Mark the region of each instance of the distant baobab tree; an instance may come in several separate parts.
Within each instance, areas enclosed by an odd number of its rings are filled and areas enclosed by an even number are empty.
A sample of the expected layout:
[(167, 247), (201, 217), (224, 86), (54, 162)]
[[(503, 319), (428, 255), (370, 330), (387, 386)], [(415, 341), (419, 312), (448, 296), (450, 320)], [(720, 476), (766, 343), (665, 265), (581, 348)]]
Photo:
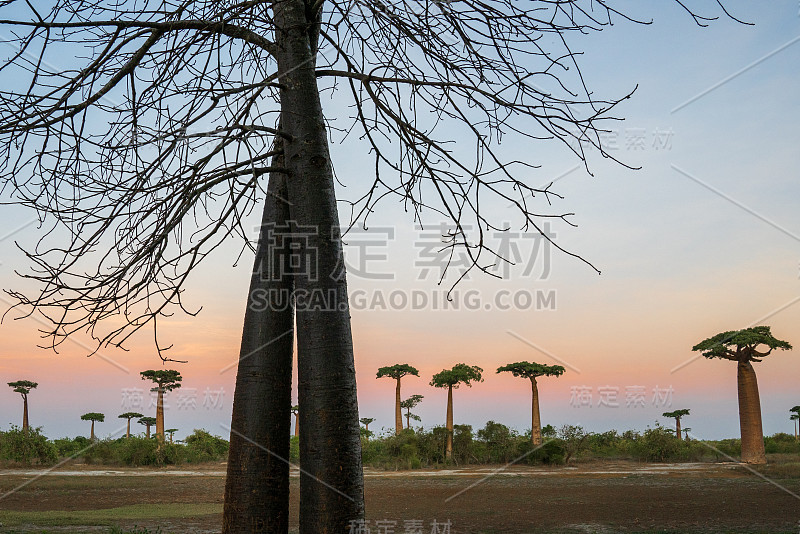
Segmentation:
[(291, 407), (291, 412), (294, 416), (294, 435), (295, 437), (299, 437), (299, 405), (295, 405)]
[(157, 392), (156, 429), (156, 436), (160, 444), (164, 444), (164, 418), (163, 399), (164, 393), (181, 387), (182, 376), (178, 370), (147, 370), (140, 373), (143, 380), (152, 380), (157, 385), (151, 391)]
[(410, 420), (413, 419), (418, 422), (422, 420), (418, 415), (411, 413), (411, 410), (417, 406), (424, 398), (424, 395), (414, 394), (409, 397), (401, 402), (401, 408), (406, 410), (405, 416), (406, 418), (406, 428), (411, 429)]
[(396, 434), (399, 434), (403, 429), (403, 424), (401, 406), (401, 378), (408, 375), (419, 376), (419, 370), (408, 364), (396, 364), (392, 366), (382, 367), (377, 370), (376, 378), (389, 377), (396, 380), (395, 405), (395, 420)]
[(22, 427), (23, 433), (27, 433), (29, 429), (28, 404), (28, 395), (32, 389), (35, 389), (38, 385), (38, 383), (26, 380), (22, 380), (18, 381), (8, 383), (9, 387), (13, 388), (13, 391), (21, 394), (23, 401), (23, 410)]
[(676, 437), (681, 440), (681, 418), (684, 416), (689, 415), (690, 411), (689, 409), (681, 409), (670, 412), (665, 412), (661, 415), (668, 418), (674, 418), (676, 423)]
[(127, 419), (127, 423), (126, 438), (130, 438), (130, 425), (131, 419), (143, 417), (143, 414), (136, 412), (128, 412), (121, 414), (117, 417)]
[(91, 429), (90, 438), (93, 442), (96, 439), (95, 432), (94, 433), (95, 422), (104, 422), (105, 414), (94, 412), (89, 412), (81, 416), (81, 419), (91, 421)]
[(689, 433), (692, 429), (688, 427), (686, 427), (682, 429), (684, 433), (684, 439), (685, 441), (689, 441)]
[(534, 445), (539, 445), (542, 443), (541, 424), (538, 392), (537, 377), (544, 376), (561, 376), (565, 371), (565, 367), (558, 365), (548, 365), (524, 361), (508, 364), (498, 368), (496, 373), (509, 372), (514, 376), (530, 379), (532, 392), (531, 431), (531, 440)]
[(795, 439), (798, 440), (798, 419), (800, 419), (800, 405), (792, 407), (789, 411), (793, 414), (790, 416), (790, 420), (793, 420), (795, 423)]
[(451, 369), (445, 369), (433, 376), (430, 385), (439, 388), (447, 388), (448, 394), (447, 401), (446, 424), (447, 436), (446, 441), (445, 456), (449, 461), (452, 457), (453, 439), (453, 389), (457, 389), (460, 384), (464, 384), (471, 388), (472, 382), (483, 382), (482, 374), (483, 369), (477, 366), (470, 366), (463, 363), (458, 363)]
[(148, 440), (151, 436), (151, 427), (156, 424), (156, 418), (152, 417), (143, 417), (138, 420), (138, 424), (139, 423), (146, 426), (146, 437)]
[(174, 428), (172, 429), (166, 429), (164, 433), (169, 434), (169, 442), (172, 443), (173, 443), (173, 434), (179, 430)]
[[(756, 375), (750, 362), (759, 362), (775, 349), (789, 350), (793, 347), (787, 342), (776, 338), (772, 335), (769, 326), (756, 326), (742, 330), (722, 332), (695, 345), (692, 351), (702, 351), (703, 357), (726, 359), (737, 362), (737, 372), (739, 411), (741, 438), (741, 458), (743, 462), (754, 464), (766, 464), (765, 446), (764, 442), (760, 402)], [(766, 350), (757, 350), (761, 345), (766, 346)]]
[(365, 434), (367, 441), (369, 438), (370, 432), (368, 427), (371, 423), (375, 421), (375, 419), (373, 418), (361, 418), (360, 421), (365, 427)]

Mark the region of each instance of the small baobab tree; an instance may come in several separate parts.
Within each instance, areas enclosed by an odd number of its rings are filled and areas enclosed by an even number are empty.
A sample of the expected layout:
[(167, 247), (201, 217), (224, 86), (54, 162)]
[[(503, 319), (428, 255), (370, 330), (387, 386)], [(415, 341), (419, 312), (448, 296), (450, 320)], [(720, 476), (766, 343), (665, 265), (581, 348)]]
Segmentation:
[(373, 418), (361, 418), (360, 421), (365, 427), (365, 438), (368, 440), (371, 433), (368, 428), (371, 423), (375, 421), (375, 419)]
[(28, 411), (28, 395), (32, 389), (35, 389), (38, 385), (38, 383), (26, 380), (22, 380), (18, 381), (8, 383), (9, 387), (13, 388), (13, 391), (21, 394), (23, 401), (23, 410), (22, 429), (24, 433), (27, 433), (29, 428)]
[(668, 418), (674, 418), (676, 423), (676, 437), (681, 440), (681, 418), (684, 416), (689, 415), (690, 411), (689, 409), (681, 409), (670, 412), (665, 412), (661, 415)]
[(294, 416), (294, 435), (295, 437), (299, 437), (299, 405), (295, 405), (291, 407), (291, 412)]
[[(793, 347), (787, 342), (776, 338), (772, 335), (769, 326), (756, 326), (736, 331), (722, 332), (695, 345), (692, 351), (702, 351), (703, 357), (726, 359), (737, 362), (737, 375), (740, 427), (741, 435), (741, 458), (743, 462), (754, 464), (766, 464), (765, 446), (763, 435), (761, 409), (756, 375), (751, 362), (759, 362), (775, 349), (789, 350)], [(766, 349), (758, 350), (763, 345)]]
[(685, 441), (689, 441), (689, 433), (692, 429), (690, 427), (686, 427), (682, 429), (684, 433), (684, 439)]
[(164, 441), (164, 418), (163, 399), (164, 393), (181, 387), (182, 376), (178, 370), (147, 370), (140, 373), (143, 380), (152, 380), (157, 385), (150, 390), (157, 393), (156, 426), (156, 437), (161, 445)]
[(448, 394), (447, 401), (446, 424), (447, 435), (445, 453), (446, 459), (450, 460), (452, 458), (453, 438), (453, 389), (457, 389), (462, 383), (471, 388), (472, 382), (483, 382), (482, 374), (483, 369), (477, 366), (470, 366), (463, 363), (458, 363), (452, 368), (443, 370), (433, 376), (430, 385), (439, 388), (447, 388)]
[(126, 438), (130, 438), (130, 425), (131, 419), (143, 417), (143, 414), (136, 412), (128, 412), (121, 414), (117, 417), (127, 419), (127, 423)]
[(406, 399), (401, 402), (401, 408), (406, 410), (405, 416), (406, 418), (406, 428), (411, 429), (410, 420), (421, 421), (421, 419), (418, 415), (411, 413), (411, 410), (417, 406), (421, 402), (424, 397), (423, 395), (415, 394)]
[(169, 434), (169, 442), (172, 443), (173, 443), (173, 441), (174, 433), (178, 431), (178, 429), (173, 429), (166, 429), (164, 433)]
[(561, 376), (565, 371), (565, 367), (558, 365), (548, 365), (524, 361), (508, 364), (498, 368), (496, 373), (509, 372), (514, 376), (529, 379), (531, 383), (532, 395), (531, 430), (531, 440), (534, 445), (540, 445), (542, 442), (540, 413), (538, 392), (537, 377), (544, 376)]
[(81, 416), (81, 420), (86, 420), (91, 421), (91, 425), (90, 438), (93, 442), (96, 438), (94, 429), (95, 427), (95, 422), (104, 422), (105, 417), (104, 414), (95, 412), (89, 412)]
[(789, 410), (792, 414), (789, 419), (795, 422), (795, 439), (798, 440), (798, 421), (800, 418), (800, 406), (794, 406)]
[(148, 440), (151, 436), (151, 427), (156, 424), (156, 418), (152, 417), (143, 417), (138, 420), (138, 422), (146, 427), (146, 437)]
[(396, 434), (399, 434), (403, 429), (401, 405), (401, 379), (405, 376), (410, 375), (419, 376), (419, 370), (408, 364), (394, 364), (396, 365), (378, 368), (376, 378), (389, 377), (396, 380), (395, 409), (395, 418)]

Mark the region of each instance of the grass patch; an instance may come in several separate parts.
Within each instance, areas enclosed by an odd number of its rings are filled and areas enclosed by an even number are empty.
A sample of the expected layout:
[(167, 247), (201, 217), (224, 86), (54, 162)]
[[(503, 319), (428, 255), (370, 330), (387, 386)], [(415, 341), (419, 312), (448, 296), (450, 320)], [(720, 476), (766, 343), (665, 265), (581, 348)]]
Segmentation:
[(221, 503), (171, 503), (167, 504), (139, 504), (103, 509), (67, 511), (60, 510), (40, 511), (5, 511), (0, 514), (0, 520), (4, 526), (16, 526), (27, 524), (44, 526), (90, 525), (94, 526), (113, 525), (121, 521), (134, 520), (151, 520), (173, 518), (184, 518), (221, 513), (223, 507)]

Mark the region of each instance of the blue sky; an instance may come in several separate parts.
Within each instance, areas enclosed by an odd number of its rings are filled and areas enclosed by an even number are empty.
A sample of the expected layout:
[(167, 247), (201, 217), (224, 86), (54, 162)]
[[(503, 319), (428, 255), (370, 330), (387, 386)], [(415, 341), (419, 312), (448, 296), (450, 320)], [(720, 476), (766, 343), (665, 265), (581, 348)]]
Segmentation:
[[(418, 409), (426, 426), (444, 423), (445, 394), (427, 386), (431, 374), (461, 361), (485, 368), (486, 382), (456, 392), (455, 420), (479, 427), (489, 418), (523, 430), (530, 423), (529, 387), (521, 381), (493, 373), (497, 366), (520, 360), (570, 364), (565, 376), (541, 383), (543, 423), (582, 424), (591, 430), (642, 428), (658, 419), (663, 411), (687, 407), (693, 410), (686, 422), (698, 437), (720, 438), (738, 435), (735, 364), (699, 359), (674, 370), (694, 356), (690, 346), (720, 331), (769, 323), (777, 336), (799, 345), (800, 302), (763, 319), (800, 296), (800, 179), (800, 104), (800, 19), (797, 2), (775, 2), (765, 6), (747, 2), (725, 2), (733, 14), (756, 25), (747, 26), (723, 19), (699, 29), (677, 5), (662, 4), (654, 14), (637, 2), (626, 2), (632, 12), (655, 18), (648, 27), (621, 22), (609, 30), (574, 41), (588, 86), (600, 97), (620, 97), (639, 84), (636, 92), (616, 113), (625, 118), (608, 138), (611, 153), (640, 170), (629, 170), (590, 152), (590, 177), (569, 152), (556, 144), (505, 138), (503, 152), (534, 154), (542, 168), (530, 171), (529, 182), (541, 185), (559, 177), (554, 189), (565, 197), (553, 207), (571, 212), (577, 228), (553, 224), (560, 243), (598, 266), (602, 276), (575, 259), (553, 252), (548, 258), (546, 278), (540, 264), (526, 277), (524, 261), (504, 281), (478, 276), (459, 286), (460, 291), (474, 290), (488, 303), (501, 292), (555, 294), (555, 309), (473, 310), (353, 310), (353, 323), (362, 417), (376, 417), (375, 430), (393, 423), (393, 389), (387, 381), (373, 379), (377, 367), (405, 361), (418, 366), (424, 375), (404, 383), (404, 395), (419, 393), (427, 396)], [(222, 435), (229, 420), (233, 373), (219, 371), (236, 356), (250, 258), (232, 266), (239, 247), (232, 242), (195, 275), (188, 302), (205, 308), (197, 319), (179, 316), (164, 325), (180, 356), (190, 356), (191, 364), (183, 366), (185, 390), (195, 389), (196, 408), (188, 407), (190, 392), (168, 415), (181, 436), (200, 426)], [(60, 356), (31, 348), (36, 341), (36, 323), (4, 321), (1, 347), (2, 377), (38, 379), (41, 388), (31, 395), (32, 422), (54, 436), (75, 434), (79, 414), (88, 411), (122, 412), (122, 390), (144, 386), (136, 371), (160, 365), (147, 338), (136, 339), (130, 353), (109, 352), (106, 358), (85, 358), (85, 349), (69, 343)], [(431, 277), (419, 279), (420, 232), (402, 208), (389, 199), (373, 217), (371, 228), (391, 227), (397, 237), (378, 251), (387, 257), (369, 265), (395, 275), (391, 281), (377, 281), (350, 275), (350, 291), (369, 295), (419, 291), (429, 296), (447, 289)], [(800, 364), (795, 352), (776, 353), (757, 366), (766, 434), (790, 430), (788, 408), (800, 403), (794, 392)], [(353, 138), (331, 146), (338, 177), (349, 186), (340, 196), (354, 197), (367, 182), (373, 164)], [(12, 273), (29, 267), (11, 242), (33, 243), (38, 233), (32, 225), (4, 239), (0, 279), (3, 289), (24, 285)], [(11, 391), (0, 391), (0, 426), (18, 422), (21, 402)], [(4, 207), (0, 219), (8, 233), (30, 221), (30, 215), (18, 208)], [(626, 407), (626, 391), (644, 387), (646, 404)], [(601, 392), (616, 388), (620, 407), (598, 406)], [(226, 391), (222, 407), (202, 407), (207, 392)], [(575, 393), (590, 389), (593, 406), (575, 406)], [(652, 401), (655, 390), (670, 390), (671, 406)], [(344, 112), (336, 98), (325, 105), (329, 117)], [(97, 429), (102, 434), (118, 427), (115, 419)], [(507, 207), (489, 204), (501, 219)], [(347, 248), (355, 264), (360, 251)], [(439, 222), (431, 217), (428, 232)], [(127, 372), (107, 361), (119, 361)]]

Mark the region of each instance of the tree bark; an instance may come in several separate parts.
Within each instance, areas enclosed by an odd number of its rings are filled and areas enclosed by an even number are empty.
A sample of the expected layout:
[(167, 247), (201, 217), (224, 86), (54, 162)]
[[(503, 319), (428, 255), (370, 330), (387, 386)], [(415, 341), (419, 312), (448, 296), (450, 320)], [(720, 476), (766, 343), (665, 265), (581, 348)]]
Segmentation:
[(533, 445), (541, 445), (542, 441), (540, 413), (539, 407), (538, 390), (537, 382), (535, 377), (531, 377), (532, 397), (532, 422), (531, 439)]
[(298, 413), (295, 413), (295, 420), (294, 435), (295, 437), (299, 437), (299, 417)]
[(318, 534), (347, 532), (352, 521), (364, 518), (363, 481), (360, 432), (349, 309), (332, 169), (315, 70), (316, 39), (304, 0), (276, 0), (273, 4), (276, 32), (278, 71), (284, 74), (280, 77), (281, 125), (292, 141), (284, 140), (284, 155), (289, 174), (288, 185), (291, 218), (303, 236), (294, 250), (299, 256), (299, 270), (295, 274), (295, 292), (304, 303), (297, 302), (296, 320), (298, 335), (298, 393), (300, 409), (300, 459), (302, 471), (300, 481), (300, 534)]
[(445, 456), (447, 460), (452, 459), (453, 443), (453, 401), (452, 384), (448, 388), (447, 408), (446, 417), (446, 428), (447, 432)]
[[(228, 534), (258, 532), (282, 534), (288, 533), (289, 483), (289, 446), (293, 350), (294, 346), (294, 312), (291, 297), (293, 287), (289, 268), (291, 239), (286, 233), (289, 216), (285, 176), (274, 173), (270, 176), (262, 219), (262, 225), (247, 300), (234, 397), (223, 516), (223, 533)], [(283, 166), (283, 157), (274, 157), (272, 165)]]
[(28, 408), (27, 395), (23, 395), (23, 402), (24, 406), (23, 411), (23, 420), (22, 424), (23, 434), (27, 434), (29, 429)]
[(156, 424), (156, 436), (159, 448), (164, 444), (164, 415), (163, 400), (164, 390), (160, 383), (157, 388), (158, 392), (157, 397)]
[(126, 438), (130, 439), (130, 424), (131, 418), (127, 418), (127, 425)]
[(679, 440), (682, 439), (681, 434), (681, 426), (680, 417), (677, 417), (676, 420), (676, 435)]
[(407, 415), (406, 413), (406, 428), (410, 429), (410, 411)]
[(396, 434), (400, 434), (403, 430), (403, 426), (401, 406), (401, 379), (398, 377), (396, 380), (396, 393), (395, 414), (396, 430)]
[(92, 420), (91, 423), (90, 440), (93, 441), (95, 440), (94, 425), (94, 420)]
[(751, 464), (765, 464), (766, 460), (762, 424), (760, 402), (756, 375), (751, 363), (747, 361), (739, 361), (737, 375), (741, 441), (741, 461)]
[(146, 425), (146, 438), (149, 439), (150, 439), (151, 435), (150, 431), (151, 429), (151, 425), (147, 424), (149, 425)]

